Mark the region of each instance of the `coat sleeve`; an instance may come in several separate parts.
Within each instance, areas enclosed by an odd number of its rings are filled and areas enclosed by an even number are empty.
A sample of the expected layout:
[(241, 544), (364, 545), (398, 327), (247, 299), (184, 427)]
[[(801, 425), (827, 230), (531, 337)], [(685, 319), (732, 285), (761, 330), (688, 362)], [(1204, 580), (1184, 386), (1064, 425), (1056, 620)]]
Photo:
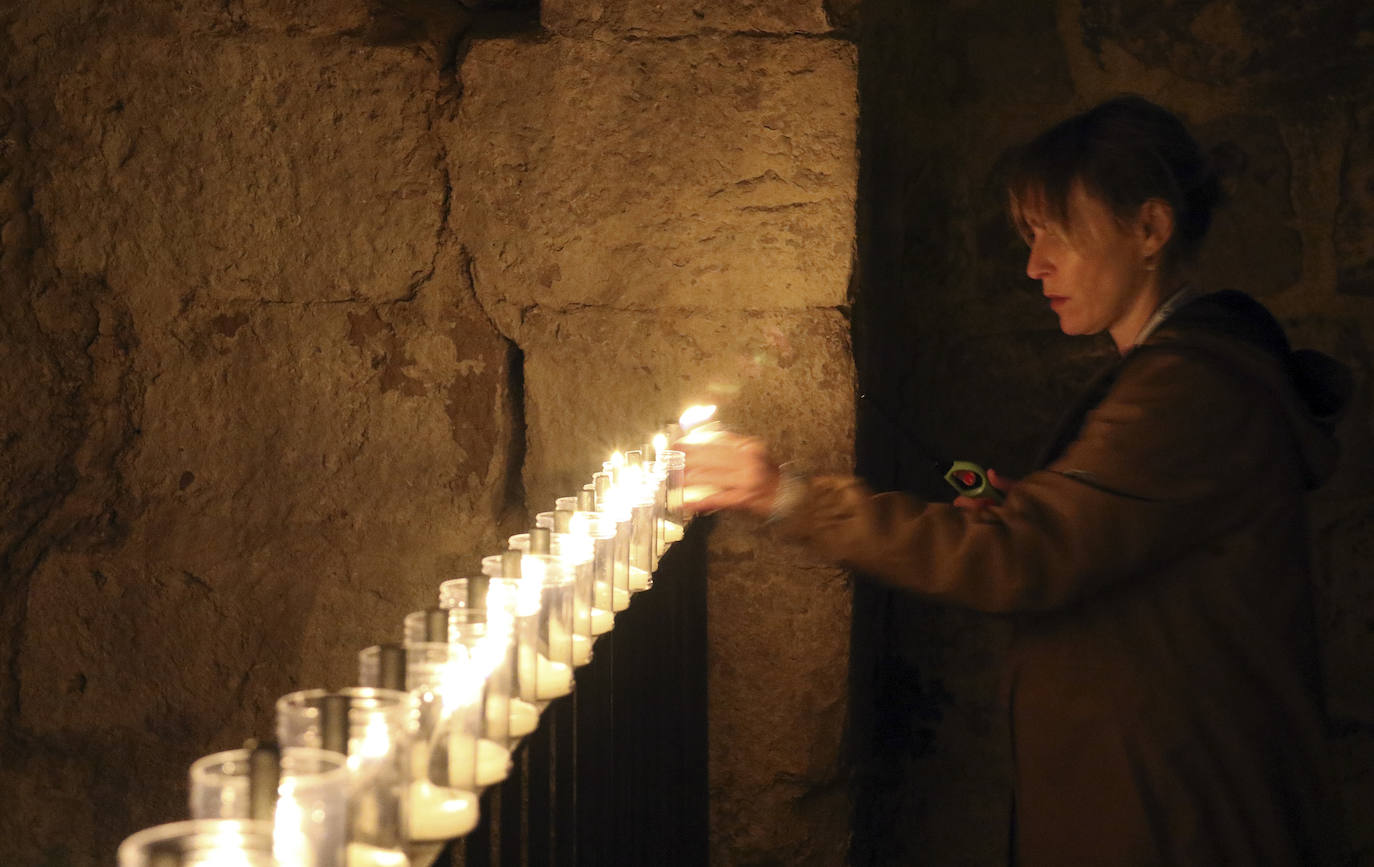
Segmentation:
[(1273, 472), (1294, 464), (1274, 405), (1255, 384), (1186, 354), (1152, 350), (1130, 360), (1101, 404), (1088, 414), (1077, 439), (1047, 468), (1026, 476), (1009, 493), (1003, 505), (976, 514), (947, 504), (921, 502), (903, 494), (874, 494), (854, 478), (820, 477), (809, 479), (804, 509), (781, 525), (782, 532), (827, 558), (887, 583), (960, 605), (991, 612), (1042, 611), (1064, 606), (1117, 582), (1144, 579), (1167, 561), (1202, 545), (1246, 520), (1245, 489), (1258, 472)]

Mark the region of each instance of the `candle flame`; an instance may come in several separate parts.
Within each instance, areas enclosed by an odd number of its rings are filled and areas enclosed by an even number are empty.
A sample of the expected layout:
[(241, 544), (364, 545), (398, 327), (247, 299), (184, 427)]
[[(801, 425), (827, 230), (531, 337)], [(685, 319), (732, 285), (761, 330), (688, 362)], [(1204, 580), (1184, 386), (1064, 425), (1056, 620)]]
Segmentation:
[(666, 435), (662, 433), (656, 433), (652, 439), (652, 445), (656, 455), (667, 449), (668, 444), (668, 440)]
[(373, 760), (387, 756), (393, 748), (393, 738), (384, 716), (380, 712), (369, 713), (362, 735), (356, 742), (356, 746), (350, 745), (349, 765), (356, 770), (366, 760)]
[(626, 459), (624, 455), (617, 449), (610, 457), (610, 462), (613, 467), (624, 467)]
[(679, 425), (685, 432), (711, 419), (718, 408), (714, 405), (695, 405), (686, 409), (679, 418)]
[(590, 534), (590, 516), (584, 512), (574, 512), (570, 521), (570, 533), (579, 536), (584, 536)]
[(480, 665), (471, 659), (464, 645), (450, 645), (450, 660), (441, 666), (439, 690), (445, 712), (451, 712), (458, 708), (470, 705), (479, 698), (485, 675)]

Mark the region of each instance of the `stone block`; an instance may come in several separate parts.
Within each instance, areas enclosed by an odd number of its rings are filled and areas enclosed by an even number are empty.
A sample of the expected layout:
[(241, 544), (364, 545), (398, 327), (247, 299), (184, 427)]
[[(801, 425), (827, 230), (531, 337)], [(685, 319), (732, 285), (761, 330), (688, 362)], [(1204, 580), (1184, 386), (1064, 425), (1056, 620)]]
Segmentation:
[(845, 302), (854, 243), (856, 72), (853, 46), (836, 41), (714, 37), (660, 42), (600, 42), (554, 38), (540, 43), (500, 40), (476, 43), (460, 70), (465, 92), (454, 121), (445, 131), (455, 183), (454, 222), (472, 255), (479, 294), (504, 324), (512, 324), (517, 310), (538, 306), (565, 309), (584, 305), (640, 310), (692, 307), (719, 310), (835, 306)]
[(1209, 291), (1235, 289), (1259, 297), (1271, 296), (1297, 283), (1302, 276), (1303, 252), (1301, 233), (1293, 226), (1292, 160), (1275, 119), (1264, 117), (1228, 116), (1200, 125), (1196, 131), (1200, 143), (1212, 153), (1220, 168), (1227, 198), (1214, 213), (1213, 223), (1199, 257), (1199, 283)]
[(1374, 511), (1367, 505), (1342, 507), (1332, 504), (1316, 510), (1314, 518), (1314, 545), (1320, 634), (1323, 647), (1323, 674), (1326, 687), (1328, 711), (1333, 718), (1347, 725), (1355, 724), (1367, 731), (1374, 722), (1374, 699), (1369, 694), (1368, 685), (1374, 677), (1374, 588)]
[(1338, 268), (1337, 291), (1345, 294), (1374, 297), (1374, 111), (1367, 104), (1352, 112), (1353, 120), (1348, 138), (1345, 143), (1341, 182), (1333, 236)]
[(710, 549), (708, 667), (711, 673), (710, 732), (712, 863), (725, 865), (770, 863), (820, 866), (844, 863), (847, 842), (848, 800), (840, 764), (848, 698), (850, 587), (843, 572), (761, 538), (754, 520), (727, 518), (717, 522)]
[(585, 310), (561, 315), (538, 314), (527, 321), (519, 339), (525, 355), (527, 446), (525, 482), (531, 514), (552, 507), (552, 499), (576, 492), (616, 449), (636, 448), (667, 420), (676, 419), (687, 405), (717, 403), (720, 418), (727, 428), (765, 438), (781, 460), (800, 460), (818, 470), (847, 472), (852, 466), (853, 422), (853, 375), (846, 320), (834, 311), (657, 315)]
[(541, 22), (546, 29), (558, 33), (576, 32), (595, 28), (628, 35), (671, 36), (708, 32), (768, 33), (772, 34), (827, 33), (833, 29), (823, 0), (698, 0), (688, 3), (671, 0), (543, 0), (540, 9)]
[(34, 195), (57, 266), (70, 273), (103, 275), (117, 290), (129, 292), (136, 318), (167, 315), (196, 300), (281, 302), (397, 299), (409, 296), (432, 269), (447, 189), (438, 140), (427, 132), (438, 72), (416, 51), (284, 38), (180, 40), (132, 37), (95, 42), (55, 84), (53, 124), (35, 133), (36, 145), (46, 149), (52, 164)]
[(440, 557), (466, 553), (477, 570), (479, 554), (495, 543), (512, 429), (506, 409), (506, 345), (462, 292), (444, 293), (432, 285), (411, 302), (385, 305), (203, 305), (192, 309), (171, 328), (145, 331), (132, 365), (144, 387), (137, 434), (114, 466), (126, 530), (122, 538), (60, 547), (33, 574), (17, 666), (22, 725), (37, 736), (83, 736), (112, 727), (159, 732), (172, 744), (230, 747), (247, 735), (270, 731), (274, 699), (294, 687), (345, 685), (356, 676), (356, 649), (398, 637), (403, 614), (434, 602)]
[(1316, 93), (1358, 92), (1369, 83), (1369, 49), (1356, 15), (1357, 3), (1274, 4), (1259, 0), (1198, 0), (1184, 4), (1161, 4), (1145, 0), (1083, 0), (1078, 11), (1086, 47), (1104, 57), (1113, 44), (1148, 68), (1165, 69), (1186, 80), (1208, 86), (1236, 80), (1265, 91), (1270, 98), (1298, 103)]
[(227, 0), (226, 10), (236, 23), (253, 28), (283, 31), (295, 34), (335, 34), (362, 30), (368, 25), (373, 13), (371, 7), (378, 5), (364, 0)]

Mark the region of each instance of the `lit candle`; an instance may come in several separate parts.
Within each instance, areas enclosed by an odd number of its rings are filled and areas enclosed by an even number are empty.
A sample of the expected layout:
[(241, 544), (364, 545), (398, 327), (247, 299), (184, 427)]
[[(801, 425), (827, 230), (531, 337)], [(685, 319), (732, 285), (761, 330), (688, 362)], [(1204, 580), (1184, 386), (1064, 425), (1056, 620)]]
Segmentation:
[(450, 742), (449, 759), (449, 779), (463, 784), (470, 779), (479, 789), (499, 783), (508, 776), (510, 765), (509, 750), (487, 739), (475, 739), (468, 733), (454, 734)]
[[(526, 701), (547, 701), (570, 693), (572, 688), (572, 669), (564, 663), (552, 661), (542, 653), (538, 653), (532, 648), (521, 648), (519, 664), (519, 677), (522, 693), (521, 698)], [(514, 732), (514, 720), (511, 728)]]
[(406, 855), (398, 850), (382, 848), (363, 843), (354, 842), (348, 844), (346, 857), (347, 867), (409, 867), (410, 862)]
[(700, 405), (690, 407), (683, 413), (679, 420), (679, 425), (684, 433), (682, 441), (688, 443), (696, 444), (708, 442), (716, 436), (718, 432), (714, 424), (708, 424), (714, 416), (716, 409), (715, 405)]
[(518, 698), (512, 698), (510, 705), (509, 727), (510, 735), (514, 738), (522, 737), (531, 733), (537, 728), (539, 719), (539, 710), (535, 705)]
[(630, 596), (629, 591), (608, 582), (598, 582), (596, 586), (596, 603), (597, 607), (594, 611), (594, 623), (598, 613), (607, 616), (609, 620), (606, 630), (610, 629), (614, 622), (613, 613), (625, 610), (629, 606)]
[(479, 817), (478, 800), (474, 793), (465, 790), (435, 785), (426, 779), (420, 779), (409, 786), (408, 839), (416, 842), (448, 840), (468, 833), (476, 826)]

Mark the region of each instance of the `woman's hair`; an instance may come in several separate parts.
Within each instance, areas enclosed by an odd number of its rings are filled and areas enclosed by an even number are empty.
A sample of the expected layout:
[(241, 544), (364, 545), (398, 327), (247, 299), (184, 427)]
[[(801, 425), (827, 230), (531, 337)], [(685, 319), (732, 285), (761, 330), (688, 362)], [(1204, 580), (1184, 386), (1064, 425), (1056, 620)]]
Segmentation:
[(1028, 237), (1027, 210), (1036, 211), (1068, 227), (1068, 199), (1074, 181), (1082, 182), (1087, 193), (1106, 204), (1120, 219), (1130, 219), (1148, 199), (1162, 200), (1173, 209), (1174, 234), (1160, 255), (1166, 267), (1194, 256), (1209, 227), (1213, 208), (1223, 196), (1214, 167), (1179, 118), (1167, 110), (1137, 95), (1121, 95), (1056, 125), (1011, 153), (1007, 187), (1010, 216), (1021, 234)]

